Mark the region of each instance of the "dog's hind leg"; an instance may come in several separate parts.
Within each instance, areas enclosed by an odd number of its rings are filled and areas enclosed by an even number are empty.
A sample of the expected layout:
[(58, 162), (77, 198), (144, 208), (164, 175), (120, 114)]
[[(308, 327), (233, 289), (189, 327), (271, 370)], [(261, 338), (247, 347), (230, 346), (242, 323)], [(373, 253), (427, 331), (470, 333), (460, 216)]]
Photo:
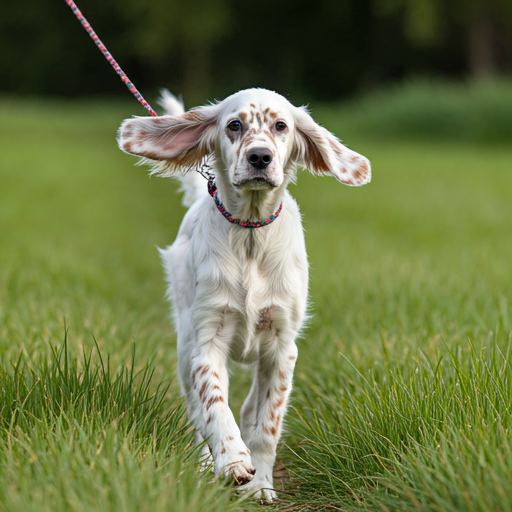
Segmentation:
[[(276, 349), (271, 353), (261, 355), (254, 383), (248, 398), (255, 401), (257, 405), (255, 424), (248, 445), (251, 451), (252, 461), (256, 470), (255, 478), (244, 487), (245, 492), (254, 493), (255, 498), (261, 498), (271, 501), (277, 496), (273, 488), (273, 468), (275, 460), (277, 446), (281, 433), (287, 402), (291, 391), (293, 372), (297, 355), (297, 349), (293, 338), (287, 341), (276, 339), (274, 344)], [(250, 407), (244, 405), (244, 410), (251, 411)]]
[(258, 390), (257, 367), (254, 370), (253, 381), (248, 395), (243, 404), (240, 415), (240, 427), (242, 438), (247, 445), (254, 431), (256, 420), (258, 400)]

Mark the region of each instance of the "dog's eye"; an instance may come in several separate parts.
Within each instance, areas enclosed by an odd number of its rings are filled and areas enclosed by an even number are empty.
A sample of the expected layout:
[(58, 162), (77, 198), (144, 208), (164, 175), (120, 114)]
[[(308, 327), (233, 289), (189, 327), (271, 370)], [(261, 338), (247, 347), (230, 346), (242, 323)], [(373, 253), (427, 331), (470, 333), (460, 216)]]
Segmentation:
[(280, 121), (278, 121), (275, 125), (275, 129), (278, 131), (282, 132), (282, 131), (286, 130), (287, 126), (284, 122)]
[(232, 120), (227, 126), (231, 131), (235, 131), (235, 132), (240, 130), (242, 126), (240, 121), (236, 120)]

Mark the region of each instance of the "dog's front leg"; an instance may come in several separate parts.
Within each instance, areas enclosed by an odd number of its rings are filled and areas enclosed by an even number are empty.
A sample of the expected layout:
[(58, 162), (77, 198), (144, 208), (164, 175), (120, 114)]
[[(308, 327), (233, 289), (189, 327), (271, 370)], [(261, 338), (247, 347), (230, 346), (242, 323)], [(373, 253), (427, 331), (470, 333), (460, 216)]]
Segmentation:
[(223, 474), (234, 481), (235, 485), (241, 485), (251, 481), (255, 471), (251, 461), (250, 452), (242, 440), (238, 426), (228, 405), (228, 376), (226, 354), (218, 340), (214, 338), (203, 343), (199, 343), (191, 356), (191, 395), (200, 411), (196, 420), (195, 426), (207, 442), (211, 450), (215, 465), (215, 471), (217, 475)]
[[(270, 352), (263, 352), (260, 356), (255, 377), (256, 381), (247, 400), (257, 400), (255, 424), (248, 443), (252, 456), (252, 462), (256, 470), (254, 479), (243, 487), (248, 492), (253, 492), (256, 499), (262, 498), (271, 501), (277, 496), (273, 488), (273, 468), (275, 460), (277, 446), (281, 433), (283, 420), (288, 399), (291, 391), (293, 372), (297, 356), (297, 349), (293, 337), (290, 341), (274, 340), (276, 347)], [(244, 404), (244, 410), (250, 411), (249, 404)]]

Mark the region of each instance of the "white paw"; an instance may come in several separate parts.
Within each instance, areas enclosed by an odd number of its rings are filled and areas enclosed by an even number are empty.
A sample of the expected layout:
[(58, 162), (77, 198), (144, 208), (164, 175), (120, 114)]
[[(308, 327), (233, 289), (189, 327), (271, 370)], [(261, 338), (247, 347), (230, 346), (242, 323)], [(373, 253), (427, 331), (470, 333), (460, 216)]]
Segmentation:
[(224, 476), (230, 480), (232, 480), (235, 486), (240, 486), (246, 484), (252, 480), (255, 470), (252, 464), (250, 454), (246, 448), (243, 450), (239, 450), (235, 452), (230, 450), (220, 455), (215, 462), (217, 472), (221, 472)]
[(246, 485), (252, 480), (255, 470), (251, 464), (244, 463), (238, 462), (232, 462), (234, 463), (226, 464), (223, 468), (223, 472), (226, 477), (230, 480), (232, 480), (235, 486), (239, 486)]
[(271, 483), (265, 478), (259, 479), (257, 473), (255, 478), (246, 484), (241, 487), (240, 490), (247, 494), (252, 496), (256, 500), (262, 500), (267, 502), (271, 502), (277, 499), (277, 495)]

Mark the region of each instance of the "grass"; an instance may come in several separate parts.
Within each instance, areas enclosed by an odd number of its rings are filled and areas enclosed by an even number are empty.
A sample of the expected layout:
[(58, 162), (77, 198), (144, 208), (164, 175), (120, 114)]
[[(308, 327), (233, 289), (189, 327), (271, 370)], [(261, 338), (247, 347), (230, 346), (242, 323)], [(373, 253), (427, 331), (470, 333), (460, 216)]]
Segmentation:
[[(512, 454), (511, 435), (512, 230), (511, 177), (512, 149), (501, 138), (480, 140), (447, 131), (442, 140), (422, 132), (380, 134), (364, 121), (368, 106), (387, 108), (384, 95), (363, 105), (313, 109), (320, 120), (354, 149), (370, 157), (374, 171), (373, 183), (360, 189), (338, 186), (330, 179), (300, 174), (297, 186), (289, 187), (303, 211), (311, 270), (312, 320), (300, 344), (294, 391), (279, 457), (288, 474), (278, 510), (506, 511), (511, 509)], [(164, 300), (164, 285), (156, 248), (172, 242), (184, 212), (172, 180), (148, 179), (144, 170), (133, 166), (135, 160), (115, 149), (115, 131), (120, 121), (138, 111), (135, 103), (88, 101), (73, 102), (3, 98), (0, 105), (0, 508), (6, 510), (170, 510), (232, 511), (262, 508), (233, 496), (231, 490), (201, 474), (175, 379), (175, 341)], [(417, 109), (430, 99), (416, 91), (405, 91), (403, 96), (416, 97)], [(248, 375), (236, 373), (233, 388), (247, 389)], [(244, 395), (238, 391), (229, 398), (236, 409)], [(378, 110), (375, 123), (387, 117)]]
[(199, 463), (197, 450), (191, 449), (192, 435), (187, 425), (183, 406), (166, 399), (166, 389), (159, 385), (151, 391), (152, 370), (147, 366), (140, 372), (134, 372), (134, 359), (111, 374), (110, 366), (101, 360), (93, 364), (90, 352), (80, 360), (69, 356), (66, 343), (60, 351), (53, 351), (49, 360), (42, 359), (32, 368), (22, 356), (13, 366), (12, 372), (0, 372), (0, 384), (2, 389), (0, 446), (2, 451), (0, 500), (5, 510), (152, 510), (167, 510), (171, 502), (173, 510), (186, 511), (190, 509), (220, 511), (233, 509), (228, 490), (199, 477), (195, 469)]

